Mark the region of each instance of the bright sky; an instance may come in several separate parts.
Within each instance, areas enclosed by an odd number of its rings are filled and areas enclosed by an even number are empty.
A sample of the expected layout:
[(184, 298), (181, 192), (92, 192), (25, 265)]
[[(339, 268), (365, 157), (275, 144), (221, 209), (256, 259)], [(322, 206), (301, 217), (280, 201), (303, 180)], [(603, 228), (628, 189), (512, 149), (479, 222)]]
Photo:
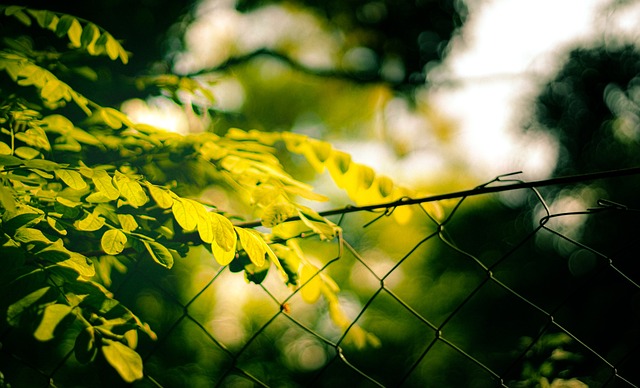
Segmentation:
[(608, 12), (602, 7), (611, 2), (600, 0), (486, 0), (470, 2), (470, 17), (464, 28), (462, 37), (453, 42), (452, 50), (443, 67), (431, 76), (432, 81), (451, 79), (470, 80), (457, 87), (441, 88), (429, 93), (429, 100), (459, 123), (458, 142), (464, 147), (466, 158), (478, 176), (489, 176), (522, 170), (527, 179), (540, 179), (549, 175), (554, 164), (557, 150), (554, 140), (548, 136), (532, 133), (523, 136), (519, 129), (522, 122), (523, 107), (535, 96), (536, 88), (556, 72), (570, 49), (578, 44), (601, 40), (606, 33), (626, 31), (627, 40), (638, 42), (637, 18), (640, 7), (632, 5), (623, 11)]

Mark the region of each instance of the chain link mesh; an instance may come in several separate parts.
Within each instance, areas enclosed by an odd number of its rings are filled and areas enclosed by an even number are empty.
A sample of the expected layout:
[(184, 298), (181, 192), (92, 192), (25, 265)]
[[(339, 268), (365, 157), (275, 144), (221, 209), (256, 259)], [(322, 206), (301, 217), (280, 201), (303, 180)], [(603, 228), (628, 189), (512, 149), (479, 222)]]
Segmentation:
[[(286, 288), (273, 270), (260, 285), (246, 283), (242, 275), (217, 265), (207, 251), (195, 251), (169, 271), (132, 257), (129, 270), (114, 277), (114, 295), (151, 325), (158, 337), (156, 341), (140, 338), (138, 349), (144, 360), (145, 378), (134, 385), (166, 387), (253, 386), (293, 387), (298, 386), (464, 386), (468, 387), (595, 386), (634, 387), (640, 385), (640, 294), (638, 262), (638, 209), (597, 197), (598, 190), (586, 185), (511, 188), (500, 178), (483, 187), (502, 187), (480, 195), (443, 199), (446, 216), (433, 217), (429, 201), (406, 204), (414, 210), (413, 222), (400, 226), (392, 216), (397, 207), (374, 207), (332, 215), (345, 232), (336, 242), (321, 242), (312, 237), (302, 240), (303, 248), (320, 270), (297, 289)], [(74, 360), (72, 339), (61, 336), (52, 354), (51, 344), (15, 342), (10, 332), (0, 338), (3, 377), (10, 386), (82, 386), (91, 381), (114, 386), (121, 384), (104, 362), (85, 366)], [(331, 276), (340, 287), (340, 304), (352, 323), (344, 330), (332, 323), (332, 310), (323, 298), (316, 304), (305, 303), (300, 293), (321, 276)]]

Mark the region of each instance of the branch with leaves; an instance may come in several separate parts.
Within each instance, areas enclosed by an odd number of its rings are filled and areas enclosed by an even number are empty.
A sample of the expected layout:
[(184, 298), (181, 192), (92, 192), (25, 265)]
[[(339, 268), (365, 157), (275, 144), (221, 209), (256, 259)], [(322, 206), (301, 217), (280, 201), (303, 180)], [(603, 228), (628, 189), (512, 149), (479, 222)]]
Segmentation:
[[(312, 304), (322, 296), (327, 300), (334, 322), (344, 329), (354, 327), (339, 307), (337, 284), (307, 260), (297, 241), (312, 236), (328, 241), (340, 240), (340, 227), (298, 201), (299, 197), (319, 202), (327, 199), (287, 173), (276, 156), (274, 144), (282, 141), (289, 152), (302, 155), (319, 173), (327, 169), (337, 183), (359, 204), (395, 200), (414, 193), (394, 185), (389, 178), (376, 175), (370, 168), (351, 161), (348, 154), (333, 149), (328, 143), (290, 133), (266, 133), (231, 130), (223, 137), (210, 133), (181, 135), (134, 122), (117, 109), (93, 102), (57, 76), (55, 62), (63, 59), (55, 50), (43, 55), (22, 38), (8, 39), (0, 51), (0, 71), (6, 75), (11, 86), (0, 94), (0, 265), (0, 308), (7, 327), (32, 327), (36, 339), (49, 342), (63, 328), (75, 333), (75, 358), (86, 364), (101, 354), (128, 383), (143, 378), (142, 360), (135, 350), (139, 332), (155, 339), (154, 331), (109, 292), (112, 269), (123, 270), (123, 263), (149, 259), (170, 270), (177, 257), (185, 257), (194, 246), (204, 246), (221, 266), (228, 266), (233, 272), (244, 272), (247, 281), (261, 283), (272, 265), (290, 288), (302, 287), (303, 298)], [(0, 14), (17, 19), (25, 25), (35, 24), (69, 40), (69, 50), (128, 63), (128, 54), (107, 31), (90, 22), (72, 16), (17, 6), (0, 6)], [(234, 214), (197, 200), (198, 192), (212, 184), (225, 184), (250, 211), (246, 214)], [(171, 75), (140, 77), (140, 87), (152, 84), (175, 96), (178, 92), (197, 93), (212, 101), (211, 91), (193, 79)], [(233, 217), (243, 219), (260, 218), (263, 232), (231, 222)], [(80, 120), (67, 114), (74, 105), (85, 115)], [(401, 221), (411, 215), (397, 211)], [(372, 337), (359, 343), (377, 343)]]

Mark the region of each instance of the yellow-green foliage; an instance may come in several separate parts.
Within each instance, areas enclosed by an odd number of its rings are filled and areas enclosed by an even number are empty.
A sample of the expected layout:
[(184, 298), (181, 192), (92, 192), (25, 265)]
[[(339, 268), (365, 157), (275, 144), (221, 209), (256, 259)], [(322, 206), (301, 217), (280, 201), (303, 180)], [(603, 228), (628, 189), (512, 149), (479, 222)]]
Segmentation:
[[(61, 57), (50, 51), (45, 65), (26, 42), (17, 37), (0, 50), (0, 70), (13, 85), (12, 94), (3, 89), (0, 99), (0, 260), (0, 307), (6, 310), (7, 324), (24, 328), (38, 321), (33, 335), (41, 341), (52, 340), (63, 323), (71, 320), (82, 326), (75, 340), (75, 357), (81, 362), (90, 362), (100, 353), (128, 383), (143, 377), (142, 360), (135, 350), (138, 331), (155, 338), (153, 331), (109, 293), (111, 269), (126, 270), (123, 262), (149, 259), (168, 269), (195, 245), (205, 246), (220, 265), (243, 269), (247, 280), (259, 283), (273, 264), (286, 284), (302, 288), (302, 298), (313, 304), (323, 295), (335, 323), (345, 329), (352, 326), (338, 305), (338, 286), (309, 262), (295, 241), (303, 236), (316, 236), (323, 240), (340, 239), (340, 228), (308, 207), (297, 203), (298, 197), (319, 201), (327, 199), (287, 173), (275, 155), (274, 142), (283, 141), (290, 152), (304, 155), (318, 172), (328, 169), (334, 180), (359, 204), (393, 200), (411, 193), (394, 185), (389, 178), (377, 175), (368, 167), (352, 162), (348, 154), (334, 150), (328, 143), (289, 133), (271, 134), (233, 130), (223, 137), (208, 132), (184, 136), (133, 122), (119, 110), (94, 103), (59, 78), (50, 62)], [(69, 49), (92, 55), (104, 55), (127, 64), (128, 54), (110, 34), (92, 23), (72, 16), (17, 6), (1, 6), (0, 14), (15, 18), (27, 26), (35, 24), (69, 40)], [(203, 204), (192, 195), (211, 183), (225, 184), (254, 211), (240, 217), (260, 216), (264, 227), (272, 229), (269, 235), (233, 224), (229, 214), (212, 204)], [(171, 74), (140, 78), (140, 86), (153, 84), (175, 94), (180, 91), (198, 93), (213, 101), (211, 93), (196, 81)], [(358, 344), (375, 343), (375, 338), (353, 327)], [(74, 104), (86, 116), (80, 119), (67, 113)]]

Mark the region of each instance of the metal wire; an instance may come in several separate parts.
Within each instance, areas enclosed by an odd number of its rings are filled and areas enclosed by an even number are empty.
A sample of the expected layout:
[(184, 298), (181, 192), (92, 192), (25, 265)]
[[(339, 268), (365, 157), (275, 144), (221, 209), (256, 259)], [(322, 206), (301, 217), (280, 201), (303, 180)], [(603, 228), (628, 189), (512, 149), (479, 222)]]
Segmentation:
[[(184, 273), (173, 276), (138, 264), (115, 286), (116, 294), (131, 295), (132, 308), (140, 307), (142, 318), (158, 324), (158, 340), (142, 342), (139, 348), (145, 364), (146, 377), (135, 385), (160, 387), (191, 386), (195, 380), (202, 386), (336, 386), (338, 377), (341, 384), (351, 386), (430, 386), (529, 387), (551, 379), (576, 386), (606, 386), (639, 387), (640, 373), (635, 365), (640, 359), (640, 281), (637, 273), (621, 267), (617, 256), (620, 246), (594, 245), (586, 236), (572, 234), (557, 225), (578, 216), (586, 218), (597, 234), (600, 215), (613, 219), (638, 215), (633, 203), (618, 203), (615, 199), (599, 199), (594, 207), (578, 210), (554, 212), (539, 187), (560, 186), (639, 173), (637, 168), (617, 172), (526, 183), (506, 174), (472, 190), (419, 199), (406, 198), (390, 203), (325, 212), (326, 217), (337, 215), (344, 232), (331, 247), (328, 260), (317, 256), (318, 271), (295, 289), (285, 289), (273, 282), (244, 286), (250, 289), (244, 300), (258, 307), (245, 307), (246, 316), (237, 322), (243, 334), (231, 341), (218, 330), (215, 306), (223, 299), (236, 297), (225, 284), (242, 275), (231, 273), (228, 268), (209, 264), (210, 275), (202, 277), (192, 296), (182, 288), (195, 286), (180, 281), (185, 275), (200, 268), (185, 263)], [(525, 189), (532, 200), (520, 209), (509, 212), (510, 222), (524, 215), (532, 222), (520, 223), (521, 233), (479, 242), (458, 230), (469, 211), (478, 211), (483, 222), (477, 228), (497, 231), (502, 220), (492, 213), (499, 208), (467, 202), (471, 196), (489, 200), (499, 193)], [(2, 364), (27, 371), (32, 386), (65, 386), (92, 367), (81, 367), (74, 360), (68, 344), (55, 362), (23, 359), (11, 346), (3, 346), (0, 353)], [(385, 248), (370, 245), (372, 241), (385, 242), (379, 239), (362, 237), (366, 231), (404, 228), (393, 220), (394, 209), (409, 205), (419, 219), (406, 226), (406, 234), (416, 236), (381, 271), (368, 257), (368, 251)], [(350, 324), (342, 328), (329, 324), (329, 305), (321, 300), (314, 305), (304, 305), (300, 294), (326, 274), (335, 278), (341, 290), (338, 295), (346, 299)], [(458, 199), (441, 221), (428, 212), (425, 203)], [(380, 346), (354, 346), (348, 338), (362, 331), (380, 338)], [(571, 255), (583, 255), (591, 266), (577, 275), (566, 269), (578, 258)], [(309, 361), (304, 368), (286, 360), (291, 357)], [(357, 287), (368, 278), (370, 290)], [(355, 268), (363, 268), (359, 278), (351, 274)], [(156, 316), (144, 317), (145, 312), (158, 310)], [(309, 238), (310, 249), (321, 243)], [(367, 219), (371, 211), (379, 212), (373, 219)], [(494, 252), (491, 259), (484, 258), (485, 252)], [(8, 335), (1, 336), (3, 345)]]

